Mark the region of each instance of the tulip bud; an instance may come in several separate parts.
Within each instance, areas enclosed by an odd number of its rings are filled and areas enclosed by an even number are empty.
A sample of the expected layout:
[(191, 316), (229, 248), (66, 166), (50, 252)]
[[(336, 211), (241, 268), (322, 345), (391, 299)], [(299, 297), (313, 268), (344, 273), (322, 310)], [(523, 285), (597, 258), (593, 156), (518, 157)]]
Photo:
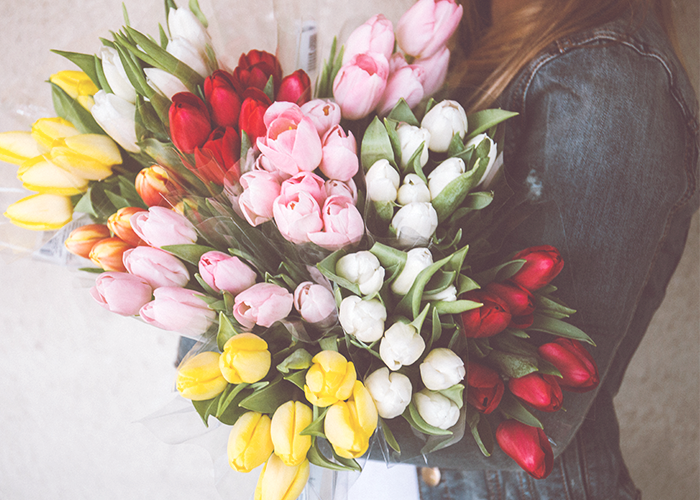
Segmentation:
[(599, 375), (597, 366), (592, 357), (580, 342), (572, 339), (558, 338), (552, 343), (548, 343), (539, 347), (538, 352), (541, 357), (555, 366), (562, 375), (559, 384), (563, 390), (582, 393), (595, 389), (599, 383)]
[(387, 317), (387, 312), (385, 307), (380, 301), (375, 299), (369, 300), (364, 300), (360, 297), (353, 295), (347, 297), (341, 302), (339, 314), (339, 320), (345, 332), (363, 342), (370, 343), (380, 339), (384, 332), (384, 323)]
[(327, 407), (339, 401), (348, 399), (352, 393), (356, 378), (356, 372), (352, 362), (348, 362), (344, 356), (335, 351), (325, 350), (315, 355), (312, 360), (313, 364), (306, 373), (304, 391), (307, 400), (314, 405), (321, 407)]
[(432, 349), (420, 365), (421, 378), (425, 386), (430, 390), (437, 391), (447, 389), (458, 383), (464, 378), (466, 371), (462, 359), (450, 349), (442, 348)]
[(253, 170), (243, 174), (240, 179), (240, 183), (244, 191), (238, 199), (239, 206), (246, 220), (254, 227), (267, 221), (273, 219), (273, 205), (274, 201), (280, 193), (280, 184), (277, 176), (269, 172), (261, 170)]
[(89, 258), (90, 252), (95, 244), (111, 236), (109, 228), (103, 224), (92, 224), (80, 227), (72, 231), (64, 243), (65, 247), (72, 253), (84, 258)]
[(283, 319), (291, 312), (293, 304), (293, 296), (285, 288), (269, 283), (258, 283), (235, 296), (233, 314), (236, 320), (246, 329), (250, 329), (256, 324), (267, 328), (277, 321)]
[[(498, 153), (496, 144), (486, 133), (475, 136), (465, 144), (466, 149), (472, 146), (477, 147), (485, 140), (488, 142), (489, 146), (488, 159), (488, 163), (483, 175), (476, 186), (483, 184), (489, 185), (488, 184), (494, 173), (493, 170)], [(478, 163), (472, 168), (480, 168), (482, 164)]]
[(527, 290), (534, 291), (546, 285), (557, 276), (564, 266), (563, 260), (558, 250), (552, 246), (546, 245), (527, 248), (519, 252), (513, 256), (513, 260), (523, 259), (527, 261), (518, 272), (509, 279)]
[(234, 384), (247, 383), (251, 384), (259, 381), (267, 375), (271, 364), (271, 354), (265, 341), (257, 335), (250, 333), (241, 333), (230, 338), (225, 344), (219, 362), (220, 369), (225, 379), (230, 383)]
[(370, 168), (365, 175), (365, 180), (367, 188), (367, 195), (370, 200), (380, 202), (394, 202), (397, 198), (398, 189), (400, 182), (400, 178), (399, 174), (394, 167), (393, 168), (387, 159), (382, 159), (375, 162)]
[(470, 362), (467, 369), (467, 401), (478, 411), (485, 414), (491, 414), (499, 405), (505, 390), (505, 386), (499, 375), (496, 371), (481, 364)]
[(65, 196), (53, 194), (42, 193), (29, 196), (22, 199), (10, 205), (3, 215), (9, 219), (16, 226), (31, 230), (46, 231), (59, 229), (71, 221), (73, 214), (73, 205), (69, 196)]
[(416, 202), (404, 206), (395, 213), (390, 226), (395, 230), (399, 246), (404, 247), (427, 246), (436, 230), (438, 225), (438, 218), (437, 213), (430, 203)]
[(421, 127), (430, 131), (430, 138), (428, 146), (431, 151), (438, 152), (447, 152), (453, 136), (456, 134), (463, 140), (467, 129), (467, 118), (466, 113), (462, 107), (458, 102), (449, 100), (444, 100), (433, 106), (430, 110), (424, 117), (421, 123)]
[(460, 409), (453, 401), (439, 393), (431, 391), (427, 389), (423, 389), (413, 395), (413, 400), (420, 416), (430, 425), (445, 430), (455, 425), (459, 419), (460, 413)]
[(405, 206), (411, 203), (429, 203), (431, 200), (431, 194), (428, 186), (422, 178), (416, 174), (407, 174), (404, 178), (403, 183), (399, 189), (397, 199), (398, 204)]
[(151, 246), (160, 248), (169, 245), (192, 244), (197, 241), (197, 234), (191, 222), (184, 216), (174, 211), (164, 207), (153, 206), (147, 211), (138, 212), (131, 217), (130, 222), (133, 230), (139, 237)]
[(295, 103), (300, 106), (309, 101), (311, 97), (311, 83), (308, 74), (304, 71), (300, 69), (282, 79), (277, 93), (276, 100)]
[(429, 57), (442, 48), (455, 31), (462, 17), (463, 8), (453, 0), (419, 0), (407, 11), (403, 14), (396, 28), (396, 39), (399, 46), (405, 53), (418, 58), (424, 58)]
[(392, 72), (389, 76), (386, 87), (378, 104), (376, 110), (378, 115), (386, 117), (402, 98), (410, 108), (414, 108), (423, 99), (424, 91), (422, 83), (425, 78), (425, 70), (421, 67), (413, 65), (405, 65)]
[(199, 74), (202, 78), (206, 78), (211, 72), (205, 54), (199, 51), (198, 48), (187, 39), (178, 37), (169, 41), (166, 48), (167, 52), (180, 61)]
[(551, 412), (555, 412), (560, 409), (563, 401), (563, 395), (558, 383), (556, 377), (552, 375), (542, 374), (536, 372), (517, 378), (512, 378), (507, 382), (511, 393), (540, 411)]
[(242, 415), (232, 427), (229, 437), (227, 449), (229, 465), (238, 472), (249, 472), (265, 462), (272, 455), (274, 446), (272, 442), (270, 430), (271, 426), (271, 420), (269, 416), (256, 412), (251, 411)]
[(192, 154), (197, 147), (201, 147), (207, 140), (211, 134), (212, 128), (209, 111), (205, 103), (198, 97), (193, 94), (186, 92), (173, 95), (172, 103), (169, 112), (170, 135), (174, 144), (178, 149), (187, 154)]
[(320, 137), (324, 136), (326, 132), (335, 126), (340, 124), (341, 116), (341, 110), (336, 102), (326, 99), (314, 99), (302, 105), (301, 109), (305, 116), (311, 119), (315, 126)]
[(428, 179), (431, 199), (435, 199), (450, 183), (460, 177), (466, 171), (465, 162), (460, 158), (454, 157), (446, 160), (440, 164), (428, 175)]
[(112, 166), (122, 163), (121, 154), (117, 145), (110, 137), (102, 134), (80, 134), (58, 139), (54, 143), (50, 152), (50, 159), (52, 163), (83, 179), (94, 180), (102, 180), (112, 175)]
[(358, 458), (366, 452), (369, 446), (369, 439), (377, 427), (378, 417), (376, 406), (369, 392), (361, 382), (355, 380), (351, 395), (346, 402), (342, 401), (333, 404), (329, 409), (324, 420), (324, 431), (327, 438), (336, 453), (343, 458)]
[(168, 26), (169, 32), (172, 38), (183, 38), (187, 40), (202, 54), (206, 53), (206, 46), (211, 43), (206, 29), (195, 15), (188, 8), (180, 7), (182, 8), (172, 9), (168, 12)]
[(235, 88), (234, 82), (232, 76), (228, 73), (222, 70), (218, 70), (204, 80), (204, 94), (207, 102), (211, 110), (211, 116), (214, 123), (219, 127), (237, 127), (239, 114), (241, 109), (242, 100)]
[(273, 77), (274, 89), (278, 89), (282, 78), (282, 69), (279, 62), (275, 56), (267, 52), (258, 50), (252, 50), (245, 54), (240, 55), (238, 66), (234, 69), (233, 76), (237, 86), (242, 89), (247, 90), (252, 87), (256, 88), (263, 91), (268, 82), (270, 77)]
[[(20, 166), (27, 161), (41, 155), (42, 151), (38, 143), (33, 137), (32, 132), (22, 131), (0, 132), (0, 160), (9, 163)], [(49, 148), (42, 148), (46, 150)]]
[(267, 109), (271, 104), (270, 100), (265, 93), (255, 88), (249, 89), (242, 96), (243, 100), (239, 119), (239, 127), (240, 131), (245, 132), (249, 138), (251, 144), (256, 144), (258, 138), (266, 135), (266, 126), (264, 122), (264, 116)]
[(89, 254), (89, 259), (106, 271), (126, 272), (123, 262), (123, 256), (125, 252), (133, 248), (130, 244), (117, 237), (112, 237), (101, 240), (93, 246)]
[(434, 263), (431, 252), (426, 248), (415, 248), (407, 251), (407, 259), (401, 272), (392, 283), (391, 288), (392, 292), (399, 295), (403, 295), (407, 294), (419, 273)]
[(135, 114), (136, 116), (136, 108), (134, 104), (114, 94), (109, 94), (101, 90), (95, 94), (94, 99), (95, 103), (91, 110), (92, 115), (95, 120), (110, 137), (126, 150), (130, 152), (136, 153), (140, 152), (140, 148), (137, 144)]
[(431, 131), (426, 128), (420, 128), (404, 123), (400, 123), (396, 131), (399, 137), (401, 152), (401, 160), (400, 162), (402, 169), (407, 168), (409, 160), (421, 145), (423, 146), (419, 162), (421, 167), (425, 166), (429, 157), (428, 148), (432, 135)]
[(310, 241), (309, 234), (318, 232), (323, 230), (323, 221), (320, 207), (317, 201), (313, 198), (311, 194), (302, 191), (290, 196), (286, 196), (282, 194), (276, 198), (273, 204), (273, 211), (274, 219), (280, 232), (284, 238), (293, 243), (298, 244), (308, 243)]
[(189, 92), (188, 88), (175, 76), (163, 70), (156, 68), (145, 68), (143, 69), (148, 85), (165, 97), (172, 101), (173, 95), (183, 92)]
[(489, 337), (497, 334), (504, 330), (509, 324), (512, 316), (506, 302), (498, 296), (483, 290), (474, 290), (468, 292), (462, 296), (462, 299), (478, 302), (483, 304), (481, 307), (467, 311), (461, 314), (461, 318), (465, 336), (468, 338), (478, 338)]
[(351, 120), (357, 120), (366, 116), (377, 106), (386, 87), (389, 71), (389, 64), (386, 57), (377, 53), (365, 53), (353, 56), (338, 72), (333, 83), (333, 94), (342, 111), (342, 117)]
[(326, 195), (325, 182), (321, 177), (310, 171), (300, 171), (282, 182), (280, 188), (280, 195), (286, 198), (290, 199), (295, 195), (302, 192), (311, 196), (317, 202), (318, 206), (322, 206), (326, 199)]
[(501, 449), (517, 463), (523, 470), (536, 479), (546, 478), (551, 472), (553, 468), (553, 452), (550, 444), (543, 430), (538, 428), (529, 426), (515, 420), (510, 419), (502, 422), (496, 432), (496, 439)]
[(421, 67), (424, 71), (424, 78), (423, 83), (424, 97), (426, 98), (438, 92), (442, 87), (446, 78), (449, 66), (450, 52), (447, 46), (443, 48), (428, 58), (415, 59), (411, 65)]
[(222, 392), (228, 386), (228, 382), (224, 378), (219, 369), (219, 354), (211, 351), (205, 351), (185, 360), (178, 368), (176, 384), (177, 389), (182, 397), (195, 401), (202, 401), (212, 399)]
[(99, 90), (87, 74), (81, 71), (65, 70), (52, 75), (49, 80), (58, 86), (63, 90), (72, 98), (77, 100), (83, 107), (89, 111), (94, 103), (93, 97)]
[[(81, 134), (71, 123), (64, 119), (59, 117), (53, 117), (51, 118), (42, 118), (38, 120), (32, 125), (31, 132), (31, 137), (35, 140), (37, 145), (44, 151), (50, 151), (56, 140)], [(38, 150), (36, 156), (40, 154)]]
[(133, 316), (139, 313), (140, 308), (151, 300), (152, 294), (152, 289), (146, 280), (137, 276), (125, 273), (106, 272), (99, 275), (96, 280), (95, 285), (90, 291), (91, 296), (102, 306), (112, 312), (125, 316)]
[(159, 287), (154, 292), (154, 300), (144, 305), (139, 312), (142, 319), (147, 323), (165, 330), (177, 332), (184, 336), (191, 338), (197, 338), (208, 330), (217, 315), (202, 299), (203, 295), (192, 290), (178, 287)]
[(412, 392), (412, 385), (408, 377), (400, 373), (396, 372), (390, 373), (388, 368), (384, 367), (375, 371), (366, 378), (365, 385), (376, 405), (379, 416), (386, 419), (392, 419), (402, 414), (411, 402)]
[(311, 435), (301, 435), (301, 433), (313, 420), (311, 408), (299, 401), (289, 401), (277, 408), (272, 418), (271, 425), (271, 436), (274, 447), (274, 452), (282, 461), (284, 465), (292, 467), (300, 464), (306, 459), (306, 455), (311, 446)]
[(520, 329), (529, 327), (533, 323), (534, 300), (531, 293), (527, 290), (509, 281), (504, 282), (493, 282), (488, 284), (485, 288), (486, 291), (501, 298), (507, 304), (512, 316), (511, 321), (509, 326)]
[(111, 47), (102, 46), (99, 55), (104, 75), (113, 93), (120, 98), (133, 104), (136, 102), (136, 93), (133, 86), (129, 80), (117, 50)]
[(322, 248), (333, 251), (343, 248), (351, 247), (360, 241), (365, 232), (364, 220), (352, 201), (346, 196), (334, 196), (326, 199), (321, 210), (323, 221), (323, 231), (307, 233), (309, 240)]
[(379, 14), (372, 17), (353, 31), (344, 45), (343, 60), (343, 64), (347, 64), (355, 55), (372, 52), (382, 54), (385, 58), (389, 59), (394, 51), (394, 43), (395, 39), (394, 35), (392, 22), (383, 15)]
[(379, 353), (381, 358), (390, 370), (394, 371), (399, 370), (403, 365), (407, 366), (416, 362), (420, 357), (425, 349), (425, 342), (418, 331), (413, 325), (406, 323), (396, 322), (385, 332), (380, 344)]
[(169, 191), (168, 187), (169, 177), (167, 171), (162, 167), (158, 165), (154, 165), (143, 169), (137, 174), (135, 181), (135, 188), (147, 206), (163, 206), (168, 204), (165, 196)]
[(336, 305), (334, 295), (329, 289), (324, 286), (307, 281), (300, 284), (296, 289), (294, 295), (294, 307), (304, 320), (312, 324), (319, 324), (323, 322), (324, 325), (331, 322), (335, 322), (336, 316)]
[(200, 275), (205, 282), (216, 292), (228, 291), (230, 294), (236, 295), (249, 288), (255, 284), (257, 276), (255, 272), (247, 265), (237, 257), (228, 255), (222, 252), (214, 251), (204, 253), (200, 258), (198, 266)]
[(292, 467), (285, 465), (278, 456), (273, 454), (265, 464), (259, 477), (254, 496), (254, 500), (295, 500), (302, 492), (308, 480), (310, 473), (310, 468), (308, 460), (304, 460), (301, 464)]
[(349, 203), (356, 205), (357, 201), (357, 187), (355, 183), (352, 179), (346, 182), (333, 179), (329, 179), (324, 184), (326, 194), (326, 198), (330, 198), (332, 196), (339, 196), (347, 199)]
[(123, 262), (126, 269), (129, 273), (136, 275), (146, 280), (154, 289), (162, 287), (184, 287), (189, 281), (190, 276), (186, 267), (179, 259), (165, 251), (159, 249), (146, 246), (141, 246), (127, 250), (123, 255)]
[(136, 207), (125, 207), (120, 209), (108, 218), (108, 227), (115, 235), (133, 246), (137, 246), (143, 243), (141, 239), (133, 230), (131, 226), (130, 220), (133, 215), (140, 212), (145, 212), (144, 209)]
[(340, 258), (336, 264), (336, 274), (359, 286), (360, 292), (364, 295), (371, 295), (377, 293), (381, 288), (384, 282), (385, 271), (378, 259), (375, 255), (368, 251), (362, 251), (346, 255)]
[(349, 181), (357, 172), (359, 168), (359, 161), (356, 152), (357, 150), (356, 141), (351, 132), (346, 133), (339, 124), (326, 133), (323, 137), (322, 146), (322, 158), (319, 168), (329, 179), (337, 179), (343, 181)]

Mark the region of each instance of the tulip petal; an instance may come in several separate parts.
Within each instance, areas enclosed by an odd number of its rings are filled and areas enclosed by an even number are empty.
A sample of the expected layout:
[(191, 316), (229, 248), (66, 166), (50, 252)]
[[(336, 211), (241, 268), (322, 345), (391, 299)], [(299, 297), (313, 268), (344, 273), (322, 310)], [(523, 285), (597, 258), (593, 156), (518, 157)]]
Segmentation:
[(65, 138), (65, 145), (76, 153), (90, 158), (106, 165), (117, 165), (122, 163), (122, 158), (118, 147), (114, 141), (108, 136), (99, 134), (82, 134)]
[(87, 191), (88, 181), (65, 170), (57, 166), (43, 157), (39, 156), (29, 161), (24, 163), (18, 172), (18, 178), (22, 181), (25, 188), (32, 191), (37, 191), (41, 193), (45, 193), (70, 196)]
[(41, 154), (37, 143), (33, 138), (30, 132), (16, 131), (18, 132), (8, 132), (0, 133), (0, 160), (17, 165), (20, 165), (26, 161)]
[(31, 135), (36, 142), (43, 150), (48, 151), (52, 148), (55, 141), (61, 139), (72, 136), (79, 135), (80, 131), (73, 126), (69, 121), (59, 117), (53, 117), (51, 118), (43, 118), (36, 121), (32, 126)]
[(26, 229), (46, 231), (58, 229), (72, 220), (73, 207), (69, 197), (52, 194), (37, 194), (25, 198), (9, 206), (4, 214), (13, 224)]

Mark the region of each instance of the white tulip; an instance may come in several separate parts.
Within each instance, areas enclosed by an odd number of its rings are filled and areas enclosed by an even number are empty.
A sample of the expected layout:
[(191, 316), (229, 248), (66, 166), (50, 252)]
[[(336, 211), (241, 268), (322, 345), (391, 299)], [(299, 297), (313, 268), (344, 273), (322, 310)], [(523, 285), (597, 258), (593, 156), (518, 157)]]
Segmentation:
[(421, 247), (412, 249), (407, 252), (407, 260), (401, 272), (391, 285), (392, 292), (399, 295), (405, 295), (410, 289), (419, 273), (431, 265), (433, 262), (432, 253), (426, 248)]
[(379, 291), (384, 283), (385, 270), (384, 269), (375, 255), (368, 251), (361, 251), (355, 253), (346, 255), (339, 259), (336, 264), (336, 274), (359, 286), (360, 292), (364, 295), (370, 295)]
[(466, 371), (463, 360), (455, 353), (451, 350), (446, 348), (436, 348), (431, 351), (420, 365), (420, 370), (422, 381), (427, 388), (434, 391), (444, 390), (462, 381), (466, 373)]
[(387, 315), (386, 309), (380, 301), (375, 299), (365, 300), (358, 296), (353, 295), (346, 298), (341, 302), (339, 314), (339, 320), (345, 332), (363, 342), (370, 343), (379, 340), (382, 336), (384, 332), (384, 326)]
[(395, 371), (406, 365), (410, 365), (416, 362), (422, 354), (425, 349), (425, 342), (415, 327), (407, 323), (396, 322), (385, 332), (380, 344), (379, 353), (381, 358), (390, 370)]
[(110, 47), (105, 46), (100, 49), (100, 56), (105, 77), (113, 93), (123, 99), (133, 104), (136, 102), (136, 92), (129, 80), (117, 50)]
[[(490, 179), (496, 173), (491, 171), (493, 170), (497, 156), (497, 144), (485, 133), (476, 136), (467, 142), (465, 146), (468, 147), (472, 146), (477, 147), (484, 139), (488, 140), (490, 147), (488, 154), (488, 164), (484, 173), (481, 179), (477, 185), (478, 186)], [(474, 168), (478, 168), (480, 166), (476, 164)]]
[(446, 160), (436, 167), (428, 176), (428, 186), (430, 191), (431, 199), (435, 199), (450, 183), (465, 173), (466, 169), (464, 161), (460, 158), (453, 157)]
[(173, 95), (182, 92), (187, 92), (189, 91), (185, 85), (175, 76), (163, 70), (156, 68), (145, 68), (144, 72), (147, 78), (147, 82), (151, 87), (162, 95), (172, 100)]
[(438, 225), (438, 218), (437, 213), (431, 203), (422, 203), (411, 203), (400, 208), (392, 219), (391, 226), (395, 230), (399, 245), (403, 247), (426, 246), (430, 241)]
[(135, 118), (136, 109), (135, 105), (121, 98), (115, 94), (109, 94), (101, 90), (94, 95), (95, 105), (90, 109), (94, 119), (105, 131), (114, 140), (126, 150), (130, 152), (138, 153), (140, 150), (136, 143)]
[(211, 73), (204, 57), (191, 42), (184, 38), (173, 38), (168, 44), (166, 50), (169, 53), (177, 59), (188, 66), (202, 77), (205, 78)]
[(428, 186), (418, 174), (407, 174), (404, 178), (403, 185), (399, 188), (398, 193), (397, 200), (400, 205), (406, 205), (415, 202), (431, 202), (431, 195)]
[(375, 403), (379, 414), (382, 418), (391, 419), (396, 417), (402, 414), (411, 402), (412, 394), (412, 385), (408, 377), (400, 373), (390, 373), (388, 369), (385, 367), (377, 370), (368, 376), (365, 380), (365, 385)]
[(457, 290), (454, 285), (450, 285), (445, 289), (439, 292), (431, 293), (423, 293), (422, 299), (426, 301), (433, 301), (452, 302), (457, 300), (456, 293), (457, 295)]
[(397, 198), (397, 192), (400, 182), (400, 176), (396, 169), (385, 159), (381, 159), (374, 163), (365, 175), (365, 180), (367, 188), (367, 195), (370, 200), (380, 202), (394, 202)]
[(187, 40), (202, 54), (206, 54), (206, 46), (211, 43), (206, 29), (195, 15), (187, 8), (182, 7), (170, 11), (168, 17), (168, 26), (171, 38), (182, 38)]
[(419, 392), (414, 394), (413, 399), (419, 414), (427, 423), (435, 427), (446, 430), (455, 425), (459, 419), (460, 414), (460, 410), (454, 402), (441, 394), (425, 389), (424, 389)]
[(434, 106), (424, 117), (421, 123), (421, 127), (430, 131), (430, 135), (429, 150), (436, 152), (447, 152), (453, 136), (455, 133), (463, 140), (467, 129), (467, 115), (463, 108), (458, 102), (450, 100), (444, 100)]
[(420, 165), (423, 166), (427, 163), (428, 157), (428, 145), (431, 139), (431, 134), (429, 130), (409, 125), (405, 123), (400, 123), (397, 132), (399, 138), (401, 150), (401, 164), (402, 168), (406, 168), (409, 160), (422, 143), (424, 145), (420, 158)]

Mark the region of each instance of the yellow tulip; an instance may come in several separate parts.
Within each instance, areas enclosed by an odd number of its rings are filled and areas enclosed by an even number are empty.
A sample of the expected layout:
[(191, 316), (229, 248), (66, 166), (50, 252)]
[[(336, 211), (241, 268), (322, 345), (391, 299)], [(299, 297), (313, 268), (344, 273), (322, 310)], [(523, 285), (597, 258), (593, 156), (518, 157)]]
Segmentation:
[(45, 231), (58, 229), (72, 220), (73, 208), (70, 197), (53, 194), (37, 194), (22, 199), (15, 203), (9, 206), (4, 214), (13, 224), (26, 229)]
[(271, 434), (275, 454), (288, 466), (297, 466), (306, 458), (307, 453), (311, 446), (311, 436), (299, 435), (313, 420), (312, 410), (306, 405), (297, 401), (288, 401), (277, 409), (272, 417)]
[(50, 153), (51, 160), (57, 165), (79, 176), (89, 180), (101, 180), (111, 175), (113, 165), (122, 163), (121, 155), (117, 146), (112, 139), (105, 135), (95, 134), (80, 134), (55, 141)]
[(218, 362), (219, 354), (215, 352), (207, 351), (198, 354), (182, 363), (178, 369), (176, 384), (177, 390), (184, 398), (196, 401), (212, 399), (222, 392), (228, 386), (228, 382), (224, 379), (218, 367)]
[(0, 160), (17, 165), (21, 165), (28, 160), (40, 155), (41, 153), (37, 143), (32, 136), (31, 132), (14, 131), (8, 132), (0, 133)]
[(275, 455), (272, 455), (265, 465), (259, 477), (254, 496), (254, 500), (295, 500), (303, 490), (308, 480), (310, 472), (310, 468), (308, 460), (304, 460), (301, 464), (294, 466), (286, 466), (281, 459)]
[(94, 103), (92, 96), (100, 90), (85, 73), (81, 71), (65, 70), (50, 76), (50, 81), (58, 86), (66, 92), (71, 98), (76, 99), (84, 107), (89, 110)]
[(80, 131), (73, 126), (69, 121), (59, 117), (54, 117), (50, 118), (42, 118), (36, 121), (32, 126), (31, 134), (33, 138), (42, 150), (47, 152), (51, 150), (55, 141), (68, 137), (80, 135)]
[(229, 464), (233, 469), (239, 472), (249, 472), (265, 462), (273, 452), (273, 445), (270, 432), (271, 420), (269, 416), (256, 412), (250, 411), (241, 416), (232, 427), (229, 437), (227, 449)]
[(328, 350), (318, 353), (312, 360), (313, 364), (306, 373), (304, 390), (307, 400), (318, 407), (327, 407), (341, 400), (345, 400), (351, 395), (356, 378), (356, 373), (353, 363), (347, 361), (345, 357), (336, 351)]
[(29, 190), (38, 192), (69, 196), (75, 195), (87, 191), (88, 185), (88, 181), (67, 171), (51, 162), (41, 155), (24, 163), (18, 171), (18, 177), (23, 183), (23, 187)]
[(337, 402), (329, 408), (324, 420), (324, 433), (338, 455), (345, 458), (357, 458), (361, 456), (367, 451), (369, 444), (369, 439), (377, 427), (378, 415), (375, 404), (369, 392), (360, 381), (355, 381), (352, 397), (345, 402)]
[(268, 345), (263, 339), (253, 333), (241, 333), (230, 338), (225, 345), (219, 361), (222, 374), (231, 384), (254, 383), (264, 378), (267, 374), (271, 365), (271, 354), (267, 349)]

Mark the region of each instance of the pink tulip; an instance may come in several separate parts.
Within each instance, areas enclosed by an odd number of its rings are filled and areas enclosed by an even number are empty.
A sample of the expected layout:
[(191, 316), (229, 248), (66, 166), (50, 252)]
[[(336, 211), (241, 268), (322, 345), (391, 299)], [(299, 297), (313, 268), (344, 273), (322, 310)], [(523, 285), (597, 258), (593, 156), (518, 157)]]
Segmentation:
[(234, 301), (233, 314), (236, 320), (246, 329), (250, 329), (256, 324), (267, 328), (277, 321), (283, 319), (292, 311), (293, 297), (285, 288), (269, 283), (258, 283), (237, 295)]
[(155, 300), (146, 304), (141, 308), (139, 313), (142, 319), (147, 323), (162, 329), (177, 332), (186, 337), (196, 338), (205, 333), (217, 315), (202, 299), (205, 296), (198, 292), (188, 289), (176, 287), (163, 287), (154, 291)]
[(430, 96), (434, 94), (441, 89), (445, 81), (448, 69), (450, 54), (450, 50), (446, 47), (443, 48), (428, 58), (418, 59), (414, 60), (412, 65), (423, 68), (424, 72), (423, 88), (425, 97)]
[(274, 101), (267, 109), (263, 117), (263, 122), (268, 129), (272, 122), (285, 112), (292, 111), (296, 119), (301, 119), (304, 115), (299, 106), (295, 103), (284, 101)]
[(378, 14), (369, 19), (369, 20), (354, 30), (344, 45), (343, 64), (345, 64), (356, 55), (371, 52), (378, 53), (389, 59), (394, 49), (394, 40), (393, 23), (381, 14)]
[(290, 199), (297, 195), (299, 192), (303, 192), (313, 197), (321, 208), (326, 198), (325, 183), (323, 179), (317, 175), (311, 172), (300, 172), (281, 183), (280, 194), (286, 199)]
[(345, 182), (334, 179), (330, 179), (325, 182), (326, 196), (327, 198), (333, 196), (341, 196), (345, 197), (355, 205), (357, 204), (357, 187), (353, 179)]
[[(288, 174), (293, 175), (301, 171), (312, 171), (319, 165), (322, 155), (321, 142), (313, 122), (309, 118), (305, 117), (299, 107), (290, 103), (285, 104), (292, 104), (269, 122), (265, 137), (258, 138), (257, 145), (260, 150), (269, 160), (275, 168)], [(273, 114), (277, 108), (274, 104), (268, 109), (273, 109)], [(267, 117), (264, 122), (268, 123)]]
[(125, 273), (111, 272), (107, 272), (99, 275), (95, 282), (95, 286), (91, 288), (90, 293), (95, 300), (102, 306), (112, 312), (125, 316), (132, 316), (137, 314), (142, 306), (151, 300), (152, 293), (152, 289), (146, 280), (137, 276)]
[(461, 19), (463, 8), (453, 0), (418, 0), (399, 20), (396, 31), (396, 37), (398, 45), (405, 53), (417, 58), (428, 58), (444, 47), (447, 41), (455, 31)]
[(304, 320), (313, 324), (322, 322), (327, 323), (330, 318), (335, 319), (336, 315), (336, 305), (333, 293), (327, 288), (321, 285), (310, 282), (302, 282), (296, 289), (294, 295), (294, 307)]
[(343, 118), (357, 120), (366, 116), (376, 107), (385, 89), (389, 73), (389, 64), (384, 55), (373, 53), (355, 55), (349, 62), (341, 67), (333, 83), (333, 93), (336, 100), (341, 109)]
[(130, 220), (132, 228), (137, 235), (148, 244), (154, 247), (160, 247), (169, 245), (188, 244), (196, 243), (197, 238), (197, 234), (192, 224), (187, 218), (168, 208), (153, 206), (146, 212), (139, 212), (133, 215)]
[(334, 197), (327, 198), (322, 210), (324, 229), (322, 232), (313, 232), (308, 235), (310, 241), (326, 249), (334, 251), (346, 246), (352, 245), (360, 241), (365, 232), (364, 222), (360, 213), (354, 205), (344, 196)]
[(305, 116), (311, 119), (315, 126), (320, 137), (324, 136), (326, 132), (335, 126), (340, 124), (341, 116), (341, 111), (339, 106), (335, 102), (325, 99), (313, 99), (300, 107)]
[(425, 77), (425, 70), (419, 66), (411, 65), (406, 65), (393, 72), (389, 77), (386, 88), (377, 106), (377, 113), (382, 116), (387, 115), (402, 98), (406, 101), (409, 107), (413, 108), (420, 102), (424, 95), (424, 91), (422, 83)]
[(356, 141), (351, 132), (346, 133), (340, 125), (336, 125), (325, 134), (323, 138), (323, 156), (319, 169), (330, 179), (337, 179), (343, 181), (348, 181), (356, 174), (359, 168), (359, 161), (357, 155), (357, 148)]
[(257, 275), (252, 269), (237, 257), (216, 251), (211, 251), (201, 255), (199, 263), (199, 273), (203, 280), (216, 292), (227, 291), (234, 295), (239, 293), (255, 284)]
[(281, 195), (276, 199), (273, 205), (273, 209), (274, 219), (280, 232), (287, 240), (297, 244), (310, 242), (308, 234), (314, 232), (321, 231), (323, 227), (323, 222), (319, 205), (318, 203), (312, 196), (305, 192), (298, 192), (293, 196), (288, 198)]
[(244, 191), (238, 199), (239, 206), (244, 216), (251, 226), (256, 226), (265, 222), (273, 218), (273, 206), (274, 200), (280, 195), (280, 184), (277, 176), (269, 172), (262, 170), (253, 170), (246, 173), (241, 176), (240, 183)]
[(189, 272), (183, 263), (177, 258), (165, 251), (155, 248), (145, 246), (141, 246), (124, 252), (123, 261), (126, 269), (129, 273), (142, 278), (149, 283), (152, 288), (156, 289), (162, 287), (184, 287), (189, 281)]

